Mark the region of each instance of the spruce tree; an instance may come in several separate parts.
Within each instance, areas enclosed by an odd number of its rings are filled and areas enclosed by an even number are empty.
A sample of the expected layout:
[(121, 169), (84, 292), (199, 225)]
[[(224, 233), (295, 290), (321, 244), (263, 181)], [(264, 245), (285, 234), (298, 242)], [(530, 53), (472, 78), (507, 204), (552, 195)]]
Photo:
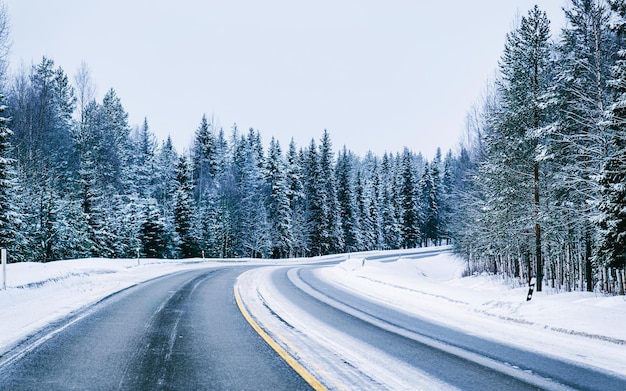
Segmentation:
[(19, 227), (19, 217), (15, 208), (14, 191), (15, 193), (15, 173), (13, 169), (13, 160), (11, 157), (12, 148), (11, 143), (12, 132), (8, 127), (8, 120), (3, 114), (6, 108), (2, 103), (3, 98), (0, 94), (0, 248), (9, 250), (12, 259), (20, 259), (12, 253), (18, 250), (21, 241)]
[(339, 204), (337, 200), (337, 195), (336, 180), (334, 166), (334, 153), (332, 149), (332, 143), (328, 131), (324, 130), (323, 136), (320, 143), (319, 150), (319, 160), (320, 184), (321, 197), (323, 201), (322, 208), (324, 229), (323, 248), (323, 253), (327, 254), (340, 252), (344, 245), (344, 241), (342, 227), (342, 222), (340, 218)]
[(167, 233), (165, 228), (165, 224), (154, 199), (150, 199), (144, 207), (143, 217), (144, 216), (140, 231), (140, 237), (142, 248), (142, 255), (147, 258), (167, 258), (169, 253)]
[(303, 183), (304, 172), (303, 171), (304, 153), (303, 149), (299, 152), (293, 139), (291, 139), (286, 159), (286, 179), (288, 191), (288, 197), (291, 215), (294, 256), (305, 256), (308, 246), (307, 246), (309, 234), (307, 227), (306, 204), (305, 187)]
[(212, 123), (208, 122), (206, 115), (203, 115), (199, 127), (196, 129), (192, 150), (193, 177), (196, 201), (200, 201), (202, 197), (210, 187), (214, 178), (217, 173), (218, 165), (216, 157), (217, 149), (217, 143), (213, 134)]
[[(342, 252), (355, 252), (361, 250), (361, 240), (359, 220), (354, 187), (352, 181), (352, 158), (345, 146), (339, 154), (336, 168), (337, 182), (337, 199), (339, 206), (339, 214), (343, 230), (344, 247)], [(365, 201), (361, 198), (361, 202)]]
[(402, 155), (401, 180), (399, 194), (401, 202), (402, 212), (401, 218), (402, 236), (402, 248), (414, 248), (418, 246), (420, 234), (420, 219), (418, 207), (417, 187), (415, 177), (415, 168), (413, 160), (413, 155), (406, 147)]
[[(512, 225), (516, 227), (516, 238), (533, 237), (535, 242), (529, 245), (535, 255), (535, 269), (537, 284), (537, 290), (541, 292), (544, 271), (541, 224), (542, 220), (541, 205), (541, 163), (545, 158), (543, 144), (550, 120), (549, 113), (551, 95), (550, 42), (549, 21), (545, 13), (536, 6), (522, 17), (518, 28), (508, 34), (503, 55), (500, 62), (501, 79), (499, 83), (499, 91), (501, 98), (501, 110), (494, 119), (495, 131), (488, 140), (489, 144), (489, 160), (485, 173), (493, 176), (491, 182), (494, 206), (499, 209), (499, 224), (505, 228)], [(512, 205), (520, 206), (517, 210), (510, 210)], [(523, 203), (522, 199), (528, 199), (533, 202)]]
[(268, 213), (271, 244), (271, 257), (278, 258), (292, 257), (294, 254), (294, 243), (290, 197), (290, 191), (288, 181), (286, 175), (286, 171), (279, 142), (272, 138), (270, 145), (266, 162), (266, 175), (270, 191), (270, 195), (268, 198)]
[(317, 145), (313, 138), (303, 156), (304, 175), (303, 179), (306, 204), (306, 227), (308, 235), (306, 247), (309, 251), (309, 255), (316, 256), (327, 254), (328, 245), (327, 240), (329, 236), (325, 222), (324, 205), (326, 201), (321, 185), (321, 175)]
[(429, 242), (433, 242), (437, 239), (439, 230), (439, 210), (437, 192), (437, 186), (434, 177), (437, 173), (433, 169), (434, 164), (430, 165), (426, 164), (420, 183), (421, 192), (420, 199), (420, 206), (422, 217), (421, 227), (422, 243), (427, 247)]
[[(610, 139), (608, 156), (603, 167), (600, 180), (601, 192), (601, 199), (599, 207), (601, 214), (599, 222), (600, 230), (600, 246), (599, 253), (606, 266), (623, 269), (626, 265), (626, 132), (623, 127), (626, 119), (626, 54), (622, 49), (614, 66), (611, 80), (609, 84), (616, 94), (615, 102), (610, 106), (607, 114)], [(626, 33), (626, 2), (620, 0), (611, 2), (612, 7), (620, 18), (615, 27), (622, 41)], [(624, 293), (622, 287), (619, 293)]]
[(181, 156), (178, 161), (175, 174), (175, 178), (176, 188), (174, 194), (173, 210), (174, 226), (176, 237), (175, 243), (177, 255), (183, 258), (197, 257), (199, 254), (193, 228), (194, 214), (193, 188), (192, 184), (191, 171), (186, 157)]
[[(570, 7), (564, 11), (569, 25), (561, 32), (561, 42), (558, 49), (559, 57), (557, 64), (557, 99), (559, 107), (559, 117), (556, 127), (558, 131), (551, 139), (548, 152), (553, 155), (552, 200), (552, 225), (560, 231), (558, 235), (567, 237), (568, 244), (581, 248), (580, 258), (584, 259), (586, 290), (593, 291), (592, 264), (595, 231), (594, 222), (598, 213), (595, 200), (599, 199), (600, 187), (595, 177), (602, 168), (606, 153), (607, 135), (604, 117), (610, 96), (606, 86), (610, 68), (616, 51), (614, 34), (608, 28), (610, 13), (604, 2), (595, 0), (572, 0)], [(583, 242), (585, 246), (575, 246), (579, 242)]]

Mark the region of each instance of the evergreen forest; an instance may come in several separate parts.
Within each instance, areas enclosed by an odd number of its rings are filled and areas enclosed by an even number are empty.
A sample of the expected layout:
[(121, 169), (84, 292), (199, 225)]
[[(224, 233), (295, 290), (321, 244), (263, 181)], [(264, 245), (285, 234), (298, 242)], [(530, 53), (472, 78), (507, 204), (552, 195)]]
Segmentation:
[[(0, 247), (8, 249), (10, 262), (34, 261), (38, 262), (87, 257), (122, 258), (146, 257), (153, 258), (292, 258), (371, 250), (403, 249), (450, 243), (467, 262), (467, 273), (495, 273), (527, 283), (534, 279), (537, 289), (582, 290), (624, 294), (626, 257), (626, 0), (570, 0), (564, 8), (567, 25), (559, 31), (552, 31), (548, 17), (537, 5), (521, 16), (507, 36), (494, 80), (487, 84), (484, 95), (468, 112), (464, 139), (456, 151), (439, 152), (430, 160), (408, 148), (396, 153), (356, 155), (346, 146), (334, 149), (330, 132), (323, 130), (306, 145), (281, 145), (275, 138), (266, 143), (255, 129), (222, 128), (201, 112), (189, 150), (176, 151), (170, 139), (157, 140), (146, 118), (140, 126), (130, 125), (122, 98), (111, 87), (100, 101), (95, 98), (94, 83), (85, 64), (71, 77), (48, 56), (9, 76), (6, 63), (0, 64), (3, 76), (0, 127)], [(0, 39), (6, 39), (6, 26), (0, 26)]]

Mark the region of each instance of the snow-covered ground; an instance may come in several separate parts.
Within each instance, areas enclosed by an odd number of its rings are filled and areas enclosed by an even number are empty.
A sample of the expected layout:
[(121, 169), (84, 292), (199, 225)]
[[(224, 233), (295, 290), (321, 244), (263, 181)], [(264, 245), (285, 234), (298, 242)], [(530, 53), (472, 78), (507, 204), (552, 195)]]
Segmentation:
[[(575, 292), (558, 294), (548, 289), (541, 293), (535, 292), (531, 301), (526, 301), (528, 287), (515, 287), (514, 283), (489, 274), (462, 278), (464, 263), (449, 252), (426, 258), (413, 258), (399, 254), (395, 260), (370, 260), (357, 254), (337, 265), (319, 268), (316, 272), (318, 277), (345, 290), (365, 297), (372, 301), (461, 330), (467, 333), (598, 368), (623, 376), (626, 372), (626, 298), (622, 296), (606, 296), (594, 293)], [(259, 323), (272, 330), (271, 335), (288, 351), (304, 363), (308, 370), (332, 388), (340, 389), (347, 385), (360, 389), (375, 389), (381, 386), (392, 389), (411, 389), (420, 384), (429, 389), (450, 389), (449, 385), (441, 384), (427, 374), (408, 367), (382, 352), (373, 350), (364, 343), (339, 330), (330, 328), (301, 309), (294, 306), (270, 282), (271, 268), (250, 270), (239, 278), (238, 288), (245, 299), (246, 305)]]
[(514, 288), (512, 283), (497, 276), (482, 275), (462, 278), (464, 263), (452, 254), (446, 253), (432, 257), (419, 259), (401, 258), (394, 262), (361, 261), (363, 259), (351, 259), (333, 267), (319, 269), (318, 276), (345, 289), (403, 311), (483, 337), (496, 340), (622, 374), (626, 373), (626, 297), (583, 292), (560, 293), (544, 288), (544, 292), (535, 292), (531, 301), (526, 301), (527, 287)]
[(208, 264), (194, 261), (141, 260), (139, 265), (137, 260), (83, 259), (45, 263), (19, 263), (7, 265), (6, 290), (0, 290), (0, 353), (25, 337), (53, 322), (63, 318), (80, 309), (94, 303), (111, 294), (155, 277), (195, 267), (206, 267)]
[[(530, 302), (526, 301), (527, 287), (513, 288), (510, 282), (488, 275), (460, 278), (464, 263), (448, 253), (426, 258), (412, 259), (397, 252), (399, 259), (389, 262), (363, 259), (373, 254), (317, 258), (313, 261), (344, 259), (339, 265), (320, 267), (316, 272), (319, 277), (342, 288), (395, 308), (482, 336), (622, 374), (626, 373), (626, 298), (622, 296), (605, 296), (593, 293), (572, 293), (536, 292)], [(115, 292), (155, 277), (188, 269), (225, 266), (232, 262), (192, 260), (181, 261), (159, 260), (123, 260), (88, 259), (47, 263), (25, 263), (8, 265), (7, 289), (0, 292), (0, 354), (15, 343), (52, 322), (62, 318)], [(380, 384), (403, 389), (403, 379), (411, 379), (411, 386), (420, 379), (432, 389), (437, 388), (437, 381), (394, 360), (383, 352), (369, 351), (367, 345), (342, 334), (341, 330), (329, 330), (301, 309), (295, 308), (272, 285), (269, 278), (273, 268), (310, 260), (272, 262), (270, 267), (254, 269), (239, 277), (238, 289), (246, 306), (259, 323), (276, 331), (272, 335), (291, 349), (291, 353), (310, 364), (306, 367), (321, 377), (334, 378), (327, 373), (333, 370), (333, 361), (338, 357), (354, 365), (341, 375), (343, 380), (358, 384), (360, 373), (374, 374)], [(249, 264), (269, 265), (266, 261), (250, 261)], [(290, 323), (296, 329), (285, 328), (284, 321)], [(277, 320), (276, 313), (284, 319)]]
[[(205, 260), (199, 259), (177, 260), (142, 259), (81, 259), (42, 263), (25, 262), (7, 265), (6, 290), (0, 290), (0, 355), (7, 349), (24, 338), (52, 323), (95, 303), (116, 292), (157, 277), (195, 268), (220, 267), (245, 264), (251, 265), (258, 264), (266, 265), (273, 263), (269, 261), (236, 259), (228, 260)], [(303, 260), (291, 260), (284, 263), (297, 263)]]

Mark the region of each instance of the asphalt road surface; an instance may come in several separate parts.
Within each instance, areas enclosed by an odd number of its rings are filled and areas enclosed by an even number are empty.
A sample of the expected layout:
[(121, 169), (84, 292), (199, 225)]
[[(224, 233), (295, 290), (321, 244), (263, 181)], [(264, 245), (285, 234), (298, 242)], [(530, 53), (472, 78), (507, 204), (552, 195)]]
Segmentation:
[(1, 358), (5, 363), (0, 369), (0, 390), (287, 390), (310, 389), (309, 385), (290, 367), (255, 333), (237, 308), (233, 295), (233, 283), (243, 269), (234, 267), (183, 272), (163, 277), (137, 286), (110, 297), (56, 333), (57, 324), (37, 337), (46, 341), (42, 343), (27, 343)]
[[(237, 307), (233, 294), (234, 280), (247, 268), (229, 266), (223, 268), (188, 271), (158, 278), (113, 295), (85, 311), (49, 327), (0, 357), (0, 390), (302, 390), (311, 388), (249, 325)], [(626, 380), (599, 371), (468, 335), (373, 303), (335, 288), (315, 278), (311, 266), (298, 269), (280, 268), (273, 273), (272, 281), (289, 300), (332, 327), (340, 329), (372, 346), (454, 387), (465, 390), (580, 389), (626, 390)]]
[[(463, 390), (515, 390), (538, 389), (615, 390), (626, 390), (626, 380), (597, 370), (473, 336), (376, 304), (325, 283), (315, 277), (311, 268), (301, 268), (296, 274), (291, 270), (292, 279), (288, 275), (288, 269), (278, 269), (273, 275), (273, 284), (298, 307), (306, 309), (331, 326), (340, 329), (380, 350), (453, 386)], [(336, 307), (339, 302), (339, 309), (311, 296), (294, 285), (293, 280), (302, 282), (319, 295), (331, 298)]]

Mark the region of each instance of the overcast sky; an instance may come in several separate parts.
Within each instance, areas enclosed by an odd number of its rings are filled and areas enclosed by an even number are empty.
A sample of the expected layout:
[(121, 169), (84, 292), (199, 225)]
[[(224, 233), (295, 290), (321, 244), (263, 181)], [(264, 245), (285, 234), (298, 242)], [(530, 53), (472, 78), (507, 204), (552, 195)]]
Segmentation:
[(400, 151), (406, 146), (431, 158), (439, 145), (444, 151), (456, 147), (463, 131), (466, 112), (479, 97), (486, 81), (494, 75), (507, 32), (511, 30), (517, 13), (525, 14), (536, 3), (549, 14), (555, 38), (563, 24), (562, 0), (527, 1), (523, 0), (448, 0), (428, 1), (318, 0), (309, 2), (288, 0), (169, 1), (151, 0), (6, 0), (11, 23), (12, 68), (40, 62), (43, 55), (53, 59), (72, 79), (82, 61), (87, 62), (97, 87), (98, 101), (111, 88), (115, 89), (129, 115), (131, 126), (139, 125), (146, 116), (152, 131), (162, 140), (170, 134), (178, 151), (188, 148), (204, 112), (213, 117), (228, 134), (235, 121), (240, 130), (259, 129), (266, 143), (274, 135), (285, 150), (292, 136), (299, 146), (307, 146), (312, 137), (318, 140), (327, 128), (337, 151), (343, 145), (362, 156), (369, 150), (377, 154)]

